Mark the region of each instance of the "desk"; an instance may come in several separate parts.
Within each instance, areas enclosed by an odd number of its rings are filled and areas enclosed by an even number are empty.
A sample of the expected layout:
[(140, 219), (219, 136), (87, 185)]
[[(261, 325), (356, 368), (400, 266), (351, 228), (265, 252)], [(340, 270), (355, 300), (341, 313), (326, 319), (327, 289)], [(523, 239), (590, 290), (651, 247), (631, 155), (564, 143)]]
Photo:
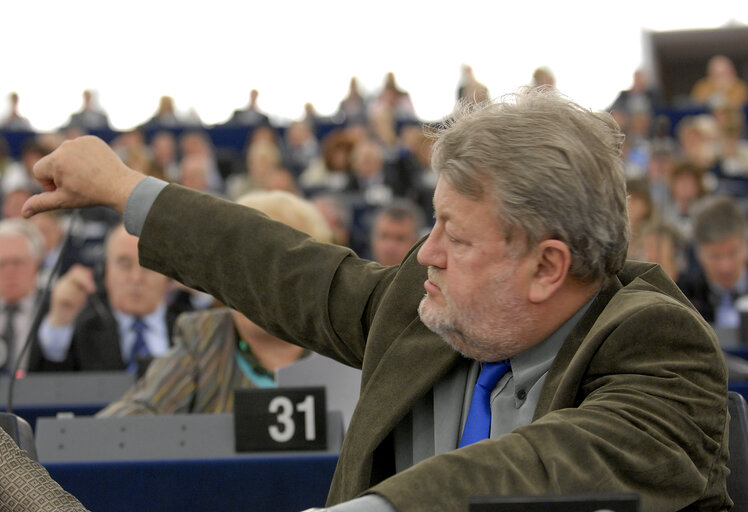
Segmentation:
[(112, 512), (123, 511), (207, 511), (214, 512), (229, 511), (296, 512), (311, 507), (324, 505), (343, 439), (343, 420), (340, 411), (328, 412), (327, 450), (310, 452), (236, 453), (234, 449), (233, 415), (229, 413), (146, 416), (134, 416), (119, 418), (41, 418), (37, 426), (36, 443), (40, 463), (45, 466), (53, 478), (91, 510)]
[[(122, 396), (133, 384), (134, 376), (126, 372), (50, 372), (48, 373), (32, 373), (21, 379), (16, 380), (14, 387), (13, 412), (27, 421), (35, 429), (37, 417), (54, 417), (59, 412), (71, 412), (77, 416), (91, 415)], [(1, 410), (6, 410), (9, 384), (9, 377), (1, 376), (0, 381)]]
[(210, 460), (144, 461), (125, 461), (86, 463), (48, 463), (44, 464), (51, 475), (62, 487), (75, 496), (91, 511), (124, 512), (185, 512), (229, 512), (298, 512), (310, 507), (324, 505), (338, 456), (334, 454), (256, 456)]

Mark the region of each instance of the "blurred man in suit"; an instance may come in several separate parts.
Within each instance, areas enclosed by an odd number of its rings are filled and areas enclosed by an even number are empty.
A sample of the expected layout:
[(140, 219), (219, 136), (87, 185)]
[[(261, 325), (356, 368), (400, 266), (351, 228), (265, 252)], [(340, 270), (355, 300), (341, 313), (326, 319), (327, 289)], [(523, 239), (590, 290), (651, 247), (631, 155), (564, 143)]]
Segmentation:
[(106, 256), (104, 278), (104, 290), (98, 289), (93, 269), (76, 264), (56, 283), (51, 295), (49, 310), (39, 329), (38, 342), (32, 351), (29, 369), (33, 371), (90, 371), (121, 370), (138, 371), (139, 363), (146, 363), (151, 357), (164, 354), (170, 347), (170, 333), (176, 317), (181, 311), (175, 311), (167, 305), (167, 293), (170, 289), (170, 280), (164, 276), (141, 267), (138, 262), (137, 238), (127, 233), (123, 225), (112, 230), (106, 242)]
[(748, 294), (748, 278), (745, 273), (748, 262), (748, 251), (745, 215), (734, 199), (726, 196), (710, 196), (695, 204), (693, 227), (693, 236), (699, 267), (681, 278), (678, 284), (684, 293), (709, 323), (716, 327), (731, 329), (737, 328), (740, 323), (740, 316), (736, 307), (736, 301), (740, 296)]
[[(37, 277), (44, 251), (44, 241), (42, 235), (32, 223), (24, 219), (17, 218), (0, 220), (0, 372), (5, 373), (10, 372), (16, 363), (29, 332), (33, 319), (38, 293)], [(19, 365), (20, 369), (26, 369), (26, 360)]]

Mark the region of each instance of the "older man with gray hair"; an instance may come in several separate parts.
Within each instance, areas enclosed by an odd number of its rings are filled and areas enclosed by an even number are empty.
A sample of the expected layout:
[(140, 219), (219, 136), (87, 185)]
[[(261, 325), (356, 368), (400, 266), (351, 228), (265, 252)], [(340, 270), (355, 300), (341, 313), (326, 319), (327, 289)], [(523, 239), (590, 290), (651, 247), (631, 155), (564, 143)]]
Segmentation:
[(317, 243), (246, 208), (146, 177), (126, 167), (102, 140), (88, 137), (66, 143), (33, 170), (46, 191), (25, 203), (25, 215), (48, 209), (104, 204), (124, 213), (127, 229), (140, 236), (140, 263), (212, 293), (275, 335), (362, 369), (361, 397), (348, 429), (328, 499), (332, 511), (466, 510), (470, 496), (630, 491), (640, 494), (643, 511), (726, 510), (732, 504), (726, 492), (727, 371), (714, 333), (662, 270), (654, 264), (625, 262), (628, 234), (624, 177), (620, 153), (622, 138), (610, 115), (591, 112), (550, 91), (535, 90), (459, 112), (437, 133), (432, 164), (439, 176), (434, 196), (435, 224), (428, 238), (413, 249), (400, 266), (386, 267), (360, 259), (347, 248)]
[[(38, 292), (37, 277), (44, 251), (44, 242), (41, 234), (34, 224), (27, 220), (18, 218), (0, 220), (0, 372), (5, 373), (11, 372), (16, 364), (32, 324)], [(29, 356), (25, 355), (18, 368), (24, 371)]]

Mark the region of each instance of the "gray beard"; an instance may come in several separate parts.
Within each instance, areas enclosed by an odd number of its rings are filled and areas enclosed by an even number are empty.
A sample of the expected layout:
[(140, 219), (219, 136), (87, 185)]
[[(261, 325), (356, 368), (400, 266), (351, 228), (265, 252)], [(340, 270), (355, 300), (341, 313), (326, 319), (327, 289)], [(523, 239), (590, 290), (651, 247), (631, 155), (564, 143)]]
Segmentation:
[[(505, 360), (520, 352), (521, 329), (519, 325), (526, 325), (522, 321), (516, 323), (517, 327), (490, 328), (490, 332), (479, 332), (486, 330), (483, 325), (472, 333), (459, 325), (452, 319), (448, 318), (448, 312), (444, 310), (439, 311), (429, 310), (427, 305), (428, 295), (422, 299), (418, 310), (420, 319), (425, 326), (440, 337), (457, 352), (468, 358), (483, 362), (493, 362)], [(479, 322), (469, 321), (465, 324), (471, 326), (479, 325)]]

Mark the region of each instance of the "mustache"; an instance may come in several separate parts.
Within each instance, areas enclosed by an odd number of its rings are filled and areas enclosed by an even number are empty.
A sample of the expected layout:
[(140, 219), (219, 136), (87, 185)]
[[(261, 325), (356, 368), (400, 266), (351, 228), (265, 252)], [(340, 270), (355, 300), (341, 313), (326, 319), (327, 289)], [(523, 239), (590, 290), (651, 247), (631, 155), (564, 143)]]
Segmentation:
[(442, 275), (442, 271), (435, 267), (429, 266), (427, 271), (428, 279), (434, 283), (434, 284), (440, 288), (442, 287), (441, 279)]

